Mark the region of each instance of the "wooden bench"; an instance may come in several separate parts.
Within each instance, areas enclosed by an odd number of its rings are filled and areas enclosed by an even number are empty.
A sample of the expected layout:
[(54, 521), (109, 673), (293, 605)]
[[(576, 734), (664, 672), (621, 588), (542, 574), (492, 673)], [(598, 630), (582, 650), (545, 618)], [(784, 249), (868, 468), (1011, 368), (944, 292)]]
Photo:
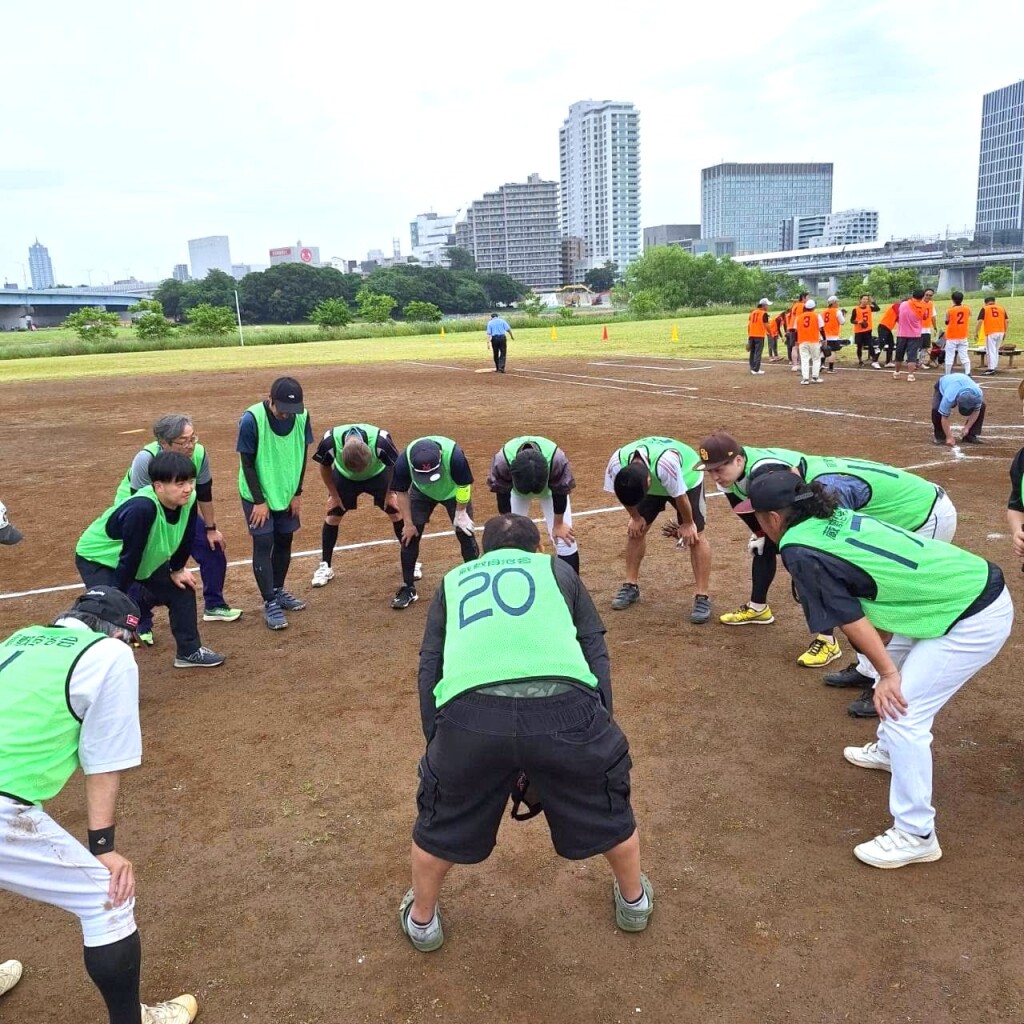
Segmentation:
[[(1009, 367), (1013, 368), (1015, 356), (1024, 354), (1024, 350), (1009, 345), (1007, 346), (1000, 346), (999, 352), (1000, 358), (1005, 357), (1009, 359)], [(969, 351), (977, 355), (985, 356), (986, 352), (986, 348), (982, 346), (971, 347)]]

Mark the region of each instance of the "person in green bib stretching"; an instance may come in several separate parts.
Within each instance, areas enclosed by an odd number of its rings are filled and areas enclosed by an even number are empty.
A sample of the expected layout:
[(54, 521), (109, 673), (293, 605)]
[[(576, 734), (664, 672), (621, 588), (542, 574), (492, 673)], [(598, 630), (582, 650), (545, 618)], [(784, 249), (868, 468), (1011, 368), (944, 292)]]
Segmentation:
[(483, 531), (483, 556), (447, 573), (430, 606), (421, 647), (418, 680), (421, 722), (427, 745), (419, 766), (418, 813), (412, 840), (412, 885), (399, 906), (400, 925), (416, 949), (429, 953), (445, 941), (437, 897), (452, 865), (481, 863), (490, 855), (509, 796), (522, 772), (542, 804), (556, 853), (574, 861), (603, 854), (614, 872), (613, 902), (617, 926), (626, 931), (644, 931), (653, 909), (653, 889), (640, 869), (640, 843), (630, 799), (629, 742), (613, 718), (610, 668), (604, 626), (579, 575), (562, 560), (540, 553), (540, 533), (529, 518), (509, 514), (489, 519)]
[(301, 385), (291, 377), (280, 377), (272, 383), (269, 399), (251, 406), (241, 417), (236, 447), (240, 460), (238, 487), (244, 514), (253, 543), (253, 571), (264, 605), (264, 621), (271, 630), (285, 629), (288, 624), (284, 612), (305, 609), (305, 603), (283, 589), (291, 559), (293, 535), (300, 527), (301, 496), (308, 446), (313, 443), (312, 425), (304, 405)]
[[(889, 802), (894, 825), (873, 839), (854, 848), (855, 857), (878, 868), (895, 868), (941, 858), (932, 803), (932, 725), (936, 714), (962, 686), (994, 658), (1006, 642), (1013, 624), (1013, 605), (1000, 568), (970, 552), (838, 506), (837, 498), (820, 481), (808, 485), (792, 472), (769, 472), (753, 479), (748, 500), (736, 507), (739, 514), (754, 514), (764, 534), (778, 546), (784, 564), (793, 580), (811, 630), (842, 629), (853, 646), (867, 657), (878, 675), (873, 698), (880, 719), (876, 742), (844, 748), (844, 757), (857, 766), (891, 772)], [(886, 644), (879, 635), (882, 631), (893, 634)]]
[(613, 453), (606, 468), (604, 490), (615, 494), (629, 514), (626, 553), (626, 578), (612, 602), (613, 610), (623, 610), (640, 599), (639, 571), (646, 549), (646, 535), (650, 526), (667, 505), (671, 505), (676, 513), (676, 522), (667, 524), (662, 533), (677, 539), (678, 546), (688, 548), (695, 584), (695, 593), (690, 618), (691, 623), (705, 624), (711, 616), (709, 589), (712, 551), (705, 535), (706, 504), (702, 474), (690, 468), (697, 460), (697, 453), (681, 441), (662, 437), (646, 437), (625, 445)]
[(387, 514), (392, 521), (396, 537), (401, 543), (402, 521), (398, 507), (390, 499), (392, 468), (398, 458), (398, 452), (388, 431), (369, 424), (356, 423), (337, 426), (326, 432), (311, 459), (317, 464), (328, 494), (325, 519), (322, 529), (322, 547), (321, 560), (312, 578), (312, 587), (326, 586), (334, 577), (332, 561), (342, 517), (357, 506), (359, 494), (371, 495), (375, 505)]
[(194, 577), (185, 566), (191, 549), (196, 517), (195, 468), (191, 459), (177, 451), (164, 451), (154, 457), (149, 466), (150, 484), (110, 508), (85, 529), (76, 546), (75, 564), (86, 586), (103, 585), (126, 591), (137, 582), (146, 594), (147, 606), (166, 605), (176, 646), (175, 668), (207, 668), (222, 665), (226, 658), (202, 645), (198, 627)]
[(407, 608), (418, 599), (415, 584), (421, 534), (437, 505), (442, 505), (452, 522), (464, 562), (478, 557), (479, 551), (473, 531), (472, 483), (474, 478), (463, 449), (451, 438), (435, 435), (415, 440), (400, 453), (393, 472), (392, 487), (403, 524), (400, 551), (403, 583), (392, 600), (391, 607), (398, 610)]
[[(124, 594), (113, 587), (93, 586), (48, 626), (28, 626), (0, 642), (0, 847), (0, 890), (56, 907), (77, 917), (82, 930), (85, 968), (106, 1004), (109, 1024), (189, 1024), (199, 1010), (194, 997), (188, 994), (153, 1006), (140, 1005), (141, 942), (134, 916), (136, 879), (133, 865), (120, 851), (116, 835), (116, 815), (121, 773), (142, 763), (138, 669), (129, 644), (138, 624), (139, 608)], [(80, 767), (83, 774), (88, 849), (45, 811), (43, 805), (57, 797)], [(10, 1020), (35, 1020), (40, 1018), (16, 997)], [(92, 1007), (83, 1006), (63, 1019), (98, 1020)], [(0, 965), (0, 994), (11, 975), (10, 963)]]

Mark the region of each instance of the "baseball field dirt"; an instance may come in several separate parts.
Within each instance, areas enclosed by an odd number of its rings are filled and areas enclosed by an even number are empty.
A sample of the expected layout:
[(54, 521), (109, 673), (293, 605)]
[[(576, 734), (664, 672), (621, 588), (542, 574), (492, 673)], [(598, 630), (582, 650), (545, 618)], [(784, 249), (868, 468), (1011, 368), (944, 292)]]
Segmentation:
[[(583, 575), (607, 624), (617, 717), (632, 743), (634, 804), (657, 906), (646, 934), (615, 930), (609, 870), (602, 859), (571, 864), (553, 855), (543, 819), (504, 824), (489, 862), (453, 871), (442, 897), (447, 942), (437, 954), (417, 954), (398, 929), (397, 906), (405, 890), (421, 735), (415, 686), (417, 654), (430, 596), (459, 553), (452, 536), (424, 540), (421, 602), (399, 613), (388, 607), (400, 579), (391, 523), (368, 503), (344, 519), (340, 543), (385, 542), (335, 555), (336, 578), (326, 589), (310, 589), (317, 555), (294, 558), (288, 587), (309, 602), (281, 634), (266, 630), (249, 565), (230, 568), (226, 596), (246, 613), (240, 622), (203, 624), (203, 641), (229, 657), (223, 669), (175, 671), (166, 613), (157, 611), (156, 647), (139, 651), (144, 764), (123, 778), (117, 847), (136, 864), (145, 1001), (196, 992), (207, 1024), (550, 1022), (555, 1024), (841, 1022), (934, 1024), (1024, 1020), (1024, 960), (1020, 940), (1022, 774), (1021, 635), (1018, 625), (999, 658), (959, 693), (935, 722), (935, 799), (944, 859), (892, 873), (857, 863), (851, 847), (888, 827), (887, 776), (846, 764), (841, 747), (869, 741), (874, 727), (844, 712), (856, 691), (830, 689), (795, 661), (809, 637), (783, 569), (771, 592), (774, 626), (729, 628), (716, 619), (749, 597), (747, 533), (720, 496), (709, 499), (714, 618), (704, 627), (687, 623), (693, 581), (686, 555), (654, 533), (641, 572), (642, 601), (622, 613), (608, 607), (622, 579), (626, 516), (601, 489), (606, 460), (618, 445), (654, 433), (690, 443), (723, 426), (747, 443), (872, 458), (917, 470), (949, 491), (961, 514), (957, 542), (1002, 565), (1019, 606), (1022, 574), (1004, 534), (1009, 463), (1024, 440), (1015, 378), (988, 379), (986, 444), (957, 454), (932, 445), (929, 413), (934, 371), (909, 384), (877, 371), (846, 369), (806, 388), (781, 364), (753, 381), (743, 365), (643, 357), (517, 363), (513, 345), (507, 375), (471, 372), (484, 364), (303, 367), (300, 373), (316, 436), (339, 422), (366, 421), (389, 428), (400, 444), (426, 432), (448, 434), (464, 446), (476, 476), (476, 523), (496, 510), (485, 481), (491, 456), (506, 439), (524, 432), (546, 434), (567, 450), (579, 484), (573, 498)], [(0, 552), (0, 594), (76, 583), (72, 549), (82, 529), (103, 509), (158, 414), (188, 411), (213, 463), (217, 517), (233, 560), (251, 554), (236, 490), (235, 432), (240, 412), (266, 394), (275, 371), (190, 374), (4, 385), (2, 497), (26, 540)], [(0, 957), (24, 960), (26, 977), (0, 1004), (0, 1021), (39, 1024), (104, 1020), (102, 1004), (83, 970), (78, 923), (57, 910), (0, 892)], [(49, 620), (75, 596), (70, 590), (0, 600), (0, 630)], [(297, 551), (318, 550), (324, 498), (314, 466), (308, 473)], [(74, 834), (85, 837), (84, 795), (79, 777), (47, 809)], [(450, 528), (439, 509), (428, 531)]]

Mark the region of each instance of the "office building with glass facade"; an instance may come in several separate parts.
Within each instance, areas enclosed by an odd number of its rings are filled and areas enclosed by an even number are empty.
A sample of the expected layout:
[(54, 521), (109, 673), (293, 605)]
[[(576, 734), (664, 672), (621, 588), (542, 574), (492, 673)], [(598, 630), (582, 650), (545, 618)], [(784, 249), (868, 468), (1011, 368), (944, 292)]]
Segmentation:
[(1020, 244), (1024, 235), (1024, 79), (1014, 84), (986, 94), (983, 98), (976, 216), (975, 239), (987, 243)]

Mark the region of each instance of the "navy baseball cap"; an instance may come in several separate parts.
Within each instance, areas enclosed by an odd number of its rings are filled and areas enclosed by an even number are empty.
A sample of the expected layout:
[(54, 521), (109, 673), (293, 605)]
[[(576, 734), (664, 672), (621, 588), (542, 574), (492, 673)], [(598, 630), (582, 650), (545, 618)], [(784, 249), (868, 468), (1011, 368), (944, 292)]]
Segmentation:
[(270, 393), (270, 398), (279, 412), (287, 414), (300, 414), (304, 411), (303, 392), (301, 385), (293, 378), (287, 377), (280, 377), (273, 382)]
[(413, 470), (417, 473), (426, 476), (431, 483), (438, 481), (441, 477), (442, 452), (440, 445), (430, 439), (423, 439), (414, 444), (408, 457)]
[(747, 500), (734, 507), (733, 511), (738, 514), (753, 512), (762, 512), (777, 511), (813, 497), (813, 491), (799, 476), (791, 472), (770, 472), (758, 475), (750, 482)]
[(966, 416), (980, 407), (983, 401), (983, 396), (974, 391), (968, 391), (960, 394), (957, 398), (957, 406), (958, 410), (961, 414)]
[(134, 601), (121, 591), (113, 587), (98, 585), (87, 588), (86, 592), (75, 601), (72, 610), (90, 614), (121, 629), (134, 633), (139, 623), (140, 610)]

